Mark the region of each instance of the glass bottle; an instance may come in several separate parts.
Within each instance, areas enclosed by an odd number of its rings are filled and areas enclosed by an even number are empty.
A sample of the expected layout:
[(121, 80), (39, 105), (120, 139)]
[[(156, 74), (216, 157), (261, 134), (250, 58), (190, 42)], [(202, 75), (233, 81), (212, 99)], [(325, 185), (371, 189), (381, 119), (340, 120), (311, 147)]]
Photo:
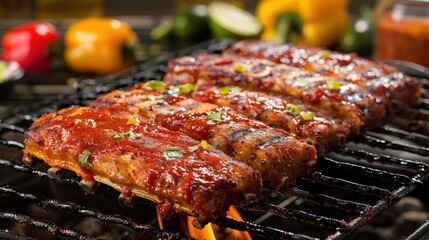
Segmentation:
[(375, 9), (375, 14), (377, 23), (376, 60), (382, 61), (387, 60), (403, 60), (413, 62), (424, 66), (429, 67), (429, 59), (428, 55), (429, 51), (429, 0), (379, 0)]

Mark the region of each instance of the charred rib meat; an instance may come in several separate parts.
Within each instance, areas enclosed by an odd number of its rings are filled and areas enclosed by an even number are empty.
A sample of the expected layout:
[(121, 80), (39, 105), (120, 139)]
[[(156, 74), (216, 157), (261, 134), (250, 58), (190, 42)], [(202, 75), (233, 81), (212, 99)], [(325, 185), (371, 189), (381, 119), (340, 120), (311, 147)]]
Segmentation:
[(339, 146), (345, 143), (350, 133), (350, 124), (342, 120), (330, 116), (328, 112), (324, 112), (324, 109), (317, 108), (298, 99), (289, 97), (284, 97), (280, 98), (261, 92), (243, 90), (232, 87), (228, 87), (218, 88), (214, 87), (205, 91), (197, 91), (193, 93), (192, 98), (200, 101), (213, 103), (219, 106), (227, 106), (239, 113), (253, 119), (259, 120), (271, 126), (285, 130), (291, 133), (296, 137), (316, 146), (319, 154), (325, 153), (333, 147)]
[(407, 76), (397, 70), (395, 67), (361, 58), (353, 54), (346, 54), (313, 47), (301, 47), (290, 45), (277, 45), (272, 43), (255, 40), (246, 40), (236, 43), (224, 51), (224, 56), (237, 56), (249, 58), (254, 58), (267, 59), (279, 63), (283, 63), (292, 66), (297, 67), (326, 76), (342, 78), (347, 82), (356, 84), (363, 87), (367, 87), (369, 91), (379, 97), (381, 97), (390, 111), (396, 111), (403, 106), (413, 105), (419, 102), (422, 85), (417, 79)]
[(98, 181), (108, 184), (119, 190), (124, 194), (132, 194), (146, 198), (158, 204), (162, 212), (166, 214), (179, 211), (188, 213), (197, 217), (196, 225), (200, 226), (220, 215), (224, 215), (231, 204), (242, 202), (245, 196), (258, 194), (261, 188), (261, 179), (258, 173), (245, 164), (235, 161), (220, 151), (210, 146), (204, 149), (198, 146), (199, 142), (192, 139), (178, 132), (174, 132), (145, 121), (131, 121), (126, 118), (110, 114), (107, 110), (97, 110), (87, 107), (71, 107), (55, 113), (45, 114), (34, 123), (25, 135), (24, 161), (28, 163), (34, 158), (41, 159), (52, 167), (68, 169), (73, 171), (86, 181)]
[(263, 180), (267, 181), (273, 188), (278, 189), (285, 185), (294, 184), (298, 178), (308, 173), (316, 160), (316, 151), (314, 147), (304, 142), (299, 141), (283, 130), (272, 128), (261, 122), (255, 121), (236, 113), (231, 109), (208, 103), (204, 103), (167, 93), (135, 88), (129, 91), (114, 91), (96, 100), (92, 106), (99, 109), (107, 108), (111, 111), (123, 115), (132, 115), (136, 114), (151, 120), (168, 129), (182, 132), (194, 139), (207, 142), (231, 156), (235, 159), (249, 164), (252, 168), (260, 172)]
[(343, 119), (347, 119), (348, 122), (354, 122), (351, 128), (354, 133), (358, 133), (363, 125), (369, 128), (375, 127), (381, 125), (385, 111), (385, 107), (381, 99), (376, 97), (367, 91), (367, 89), (358, 85), (341, 80), (337, 78), (320, 76), (313, 73), (283, 64), (277, 64), (271, 61), (256, 59), (248, 59), (237, 57), (226, 57), (218, 55), (213, 55), (203, 54), (201, 55), (180, 57), (170, 61), (169, 65), (168, 72), (164, 79), (168, 83), (175, 84), (192, 83), (196, 83), (199, 89), (207, 89), (213, 86), (239, 86), (245, 89), (249, 89), (266, 92), (279, 95), (296, 97), (301, 99), (305, 102), (330, 111), (331, 115)]

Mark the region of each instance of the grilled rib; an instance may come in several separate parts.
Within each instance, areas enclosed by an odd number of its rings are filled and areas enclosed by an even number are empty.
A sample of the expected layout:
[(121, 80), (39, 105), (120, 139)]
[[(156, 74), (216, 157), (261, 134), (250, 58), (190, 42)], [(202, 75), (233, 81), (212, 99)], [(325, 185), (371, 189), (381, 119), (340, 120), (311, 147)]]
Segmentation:
[(350, 133), (350, 124), (346, 122), (331, 116), (324, 110), (305, 103), (298, 99), (289, 97), (280, 98), (265, 93), (253, 91), (249, 91), (233, 88), (218, 88), (214, 87), (204, 91), (197, 91), (193, 93), (192, 98), (199, 101), (213, 103), (219, 106), (227, 106), (239, 113), (250, 118), (262, 121), (270, 126), (286, 130), (291, 133), (296, 137), (316, 146), (319, 154), (327, 153), (331, 148), (338, 146), (343, 145)]
[(332, 76), (341, 78), (348, 82), (367, 87), (370, 92), (382, 98), (390, 111), (396, 111), (403, 106), (415, 105), (419, 102), (422, 85), (417, 79), (405, 75), (392, 66), (363, 59), (354, 54), (347, 54), (314, 47), (307, 47), (288, 45), (278, 45), (268, 42), (253, 40), (246, 40), (234, 44), (222, 53), (226, 56), (237, 56), (249, 58), (255, 58), (266, 59), (279, 63), (283, 63), (291, 66), (298, 67), (326, 76)]
[(191, 82), (197, 84), (199, 89), (203, 90), (213, 86), (235, 85), (246, 89), (250, 89), (267, 92), (279, 95), (293, 96), (301, 99), (305, 102), (330, 111), (331, 115), (343, 119), (347, 119), (347, 122), (353, 122), (353, 126), (351, 126), (353, 133), (358, 134), (363, 125), (369, 128), (381, 125), (385, 112), (385, 107), (381, 99), (369, 93), (367, 89), (352, 83), (349, 83), (337, 78), (319, 76), (313, 73), (283, 64), (277, 64), (270, 61), (258, 59), (247, 59), (236, 57), (228, 57), (217, 55), (202, 54), (195, 56), (185, 56), (174, 59), (169, 62), (168, 72), (164, 78), (165, 82), (175, 85)]
[(139, 116), (147, 118), (168, 129), (181, 132), (197, 140), (205, 140), (210, 144), (221, 150), (235, 159), (249, 164), (252, 168), (260, 172), (263, 180), (273, 188), (278, 189), (286, 185), (294, 184), (298, 178), (308, 173), (316, 160), (316, 151), (314, 147), (306, 143), (299, 141), (283, 130), (272, 128), (263, 123), (249, 119), (228, 108), (223, 108), (213, 104), (200, 102), (180, 96), (172, 95), (168, 92), (162, 93), (146, 89), (136, 88), (129, 91), (114, 91), (96, 100), (92, 106), (100, 109), (105, 108), (122, 115), (129, 115), (139, 114)]
[(162, 213), (169, 214), (180, 211), (193, 215), (197, 218), (195, 224), (200, 227), (217, 216), (224, 215), (231, 204), (243, 202), (245, 196), (256, 196), (263, 185), (259, 174), (248, 166), (232, 159), (217, 149), (209, 147), (205, 150), (200, 147), (191, 152), (188, 148), (198, 145), (198, 142), (178, 132), (174, 132), (145, 121), (129, 122), (126, 118), (111, 115), (109, 111), (103, 110), (97, 110), (87, 107), (71, 107), (55, 113), (46, 114), (37, 120), (25, 134), (24, 162), (29, 163), (35, 158), (41, 159), (52, 167), (72, 170), (85, 181), (90, 182), (95, 180), (109, 185), (121, 191), (122, 195), (135, 195), (146, 198), (158, 204)]

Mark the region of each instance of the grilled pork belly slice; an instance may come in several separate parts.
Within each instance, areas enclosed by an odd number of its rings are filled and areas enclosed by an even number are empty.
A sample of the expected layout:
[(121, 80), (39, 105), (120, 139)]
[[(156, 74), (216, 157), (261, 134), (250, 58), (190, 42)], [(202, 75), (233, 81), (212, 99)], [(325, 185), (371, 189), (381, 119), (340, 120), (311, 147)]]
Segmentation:
[(284, 95), (299, 98), (306, 102), (330, 111), (331, 115), (352, 123), (351, 129), (357, 135), (363, 125), (369, 128), (381, 125), (385, 112), (385, 107), (381, 99), (369, 93), (367, 89), (358, 85), (341, 80), (337, 78), (320, 76), (316, 74), (283, 64), (277, 64), (270, 61), (258, 59), (248, 59), (236, 57), (228, 57), (217, 55), (202, 54), (195, 56), (185, 56), (174, 59), (169, 62), (168, 72), (163, 81), (172, 84), (196, 83), (200, 91), (215, 86), (239, 86), (245, 89), (250, 89), (280, 95)]
[(395, 111), (404, 106), (416, 105), (419, 102), (422, 85), (417, 79), (403, 74), (396, 68), (382, 63), (378, 63), (361, 58), (354, 54), (347, 54), (314, 47), (308, 47), (288, 45), (278, 45), (273, 43), (256, 40), (245, 40), (234, 44), (222, 53), (226, 56), (237, 56), (249, 58), (257, 58), (270, 60), (279, 63), (283, 63), (291, 66), (298, 67), (326, 76), (333, 76), (341, 78), (348, 82), (367, 87), (370, 92), (382, 98), (390, 111)]
[(112, 115), (107, 109), (97, 110), (87, 107), (71, 107), (55, 113), (45, 114), (37, 120), (25, 134), (24, 162), (29, 163), (34, 157), (42, 160), (52, 167), (72, 170), (85, 181), (90, 182), (95, 180), (112, 186), (121, 191), (123, 195), (135, 195), (149, 199), (159, 205), (162, 213), (166, 215), (177, 212), (185, 212), (196, 217), (195, 225), (201, 227), (208, 221), (224, 215), (231, 204), (242, 203), (246, 196), (255, 196), (261, 191), (262, 181), (258, 173), (245, 164), (234, 160), (222, 152), (210, 146), (204, 149), (200, 147), (198, 142), (178, 132), (171, 131), (149, 122)]
[(147, 118), (168, 129), (182, 132), (194, 139), (207, 142), (239, 161), (245, 162), (261, 173), (262, 179), (274, 189), (279, 189), (284, 186), (294, 184), (298, 178), (309, 173), (316, 160), (316, 149), (312, 146), (296, 139), (283, 130), (272, 128), (261, 122), (252, 120), (234, 112), (233, 110), (208, 103), (204, 103), (166, 92), (163, 93), (136, 88), (128, 91), (114, 91), (96, 100), (92, 106), (101, 109), (106, 108), (115, 113), (129, 116), (137, 114), (141, 117)]
[(253, 91), (249, 91), (228, 87), (218, 88), (214, 87), (204, 91), (197, 91), (193, 93), (192, 98), (199, 101), (213, 103), (219, 106), (226, 106), (247, 117), (261, 121), (273, 127), (283, 129), (291, 133), (296, 137), (316, 146), (319, 154), (323, 154), (329, 151), (330, 149), (344, 144), (350, 133), (350, 126), (345, 122), (329, 115), (329, 112), (309, 104), (304, 103), (300, 99), (288, 97), (279, 98), (265, 93)]

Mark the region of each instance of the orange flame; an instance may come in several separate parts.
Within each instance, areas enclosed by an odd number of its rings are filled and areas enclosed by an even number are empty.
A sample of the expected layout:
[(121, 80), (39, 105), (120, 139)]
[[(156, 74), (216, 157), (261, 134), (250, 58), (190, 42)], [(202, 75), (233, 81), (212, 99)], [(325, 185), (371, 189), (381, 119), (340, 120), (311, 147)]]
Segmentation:
[[(246, 240), (250, 240), (252, 239), (249, 233), (231, 229), (227, 228), (228, 229), (222, 229), (210, 223), (206, 225), (203, 229), (198, 229), (194, 227), (192, 223), (194, 217), (188, 217), (187, 222), (189, 233), (191, 236), (197, 239), (215, 240), (218, 239), (229, 239)], [(227, 214), (227, 217), (231, 218), (237, 221), (243, 221), (243, 220), (237, 209), (233, 206), (231, 206)]]
[(160, 229), (163, 230), (164, 228), (164, 226), (161, 214), (160, 213), (159, 207), (157, 206), (156, 205), (156, 210), (158, 222)]

